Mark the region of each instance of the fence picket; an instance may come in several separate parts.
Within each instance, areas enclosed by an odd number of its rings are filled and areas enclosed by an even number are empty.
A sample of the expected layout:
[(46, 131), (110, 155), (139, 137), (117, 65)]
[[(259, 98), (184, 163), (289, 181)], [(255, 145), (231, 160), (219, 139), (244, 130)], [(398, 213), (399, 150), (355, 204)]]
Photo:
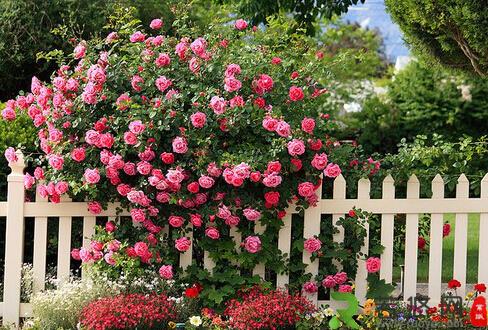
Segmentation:
[[(345, 200), (346, 196), (346, 182), (341, 173), (334, 181), (333, 188), (333, 200)], [(332, 214), (332, 220), (333, 226), (339, 231), (333, 234), (333, 241), (341, 244), (344, 240), (344, 228), (337, 224), (340, 218), (344, 216), (344, 214)], [(334, 259), (334, 263), (339, 270), (342, 269), (342, 265), (338, 261)]]
[[(442, 268), (442, 244), (443, 218), (443, 214), (436, 213), (431, 214), (430, 237), (429, 264), (428, 290), (432, 304), (435, 305), (439, 303), (441, 298)], [(436, 200), (444, 198), (444, 182), (441, 176), (438, 173), (432, 181), (432, 196), (433, 204)]]
[[(481, 252), (486, 250), (486, 245), (488, 241), (488, 213), (481, 213), (480, 216), (479, 239), (478, 262), (478, 283), (488, 283), (488, 262), (486, 262), (486, 256)], [(488, 199), (488, 172), (483, 178), (481, 182), (481, 198)]]
[[(58, 240), (57, 272), (57, 279), (60, 284), (68, 280), (70, 275), (71, 247), (72, 217), (59, 217)], [(64, 202), (69, 202), (71, 201), (68, 197), (63, 197), (61, 201)]]
[(5, 324), (19, 326), (21, 285), (21, 272), (23, 259), (24, 237), (24, 208), (25, 204), (24, 179), (23, 170), (25, 166), (22, 152), (18, 151), (16, 153), (18, 160), (14, 163), (9, 164), (12, 170), (11, 174), (7, 176), (8, 186), (7, 199), (10, 203), (7, 208), (6, 238), (5, 243), (5, 259), (3, 305), (3, 324)]
[[(392, 282), (393, 265), (393, 253), (394, 219), (394, 214), (389, 213), (387, 214), (385, 213), (381, 215), (381, 244), (385, 247), (381, 255), (381, 262), (382, 266), (380, 270), (380, 278), (385, 280), (388, 284)], [(395, 198), (395, 193), (394, 180), (390, 174), (383, 180), (382, 193), (382, 199), (387, 200)]]
[[(417, 265), (418, 243), (418, 214), (414, 213), (410, 213), (406, 215), (406, 226), (405, 249), (404, 281), (404, 299), (407, 300), (411, 297), (415, 297), (417, 289)], [(414, 203), (419, 199), (420, 188), (420, 184), (416, 176), (412, 175), (407, 183), (407, 199)]]
[[(366, 264), (364, 259), (360, 259), (358, 262), (358, 270), (356, 276), (355, 283), (356, 289), (355, 293), (357, 298), (361, 302), (365, 301), (366, 297), (367, 289), (367, 275)], [(362, 178), (358, 182), (358, 200), (361, 201), (370, 199), (370, 180)], [(366, 255), (368, 254), (369, 250), (369, 223), (365, 222), (366, 235), (363, 247), (361, 248), (361, 252)]]
[[(461, 287), (456, 292), (463, 298), (465, 293), (466, 276), (467, 254), (467, 244), (468, 222), (468, 215), (465, 213), (457, 213), (455, 221), (454, 254), (453, 277), (461, 283)], [(459, 178), (456, 188), (456, 198), (461, 200), (469, 198), (469, 181), (463, 173)]]
[[(47, 246), (47, 241), (48, 221), (47, 217), (35, 217), (34, 222), (34, 237), (33, 260), (33, 294), (45, 289), (46, 260)], [(36, 192), (36, 203), (47, 203), (47, 198), (43, 198)]]
[[(260, 276), (263, 280), (265, 277), (265, 264), (263, 263), (259, 263), (254, 267), (253, 271), (253, 275), (257, 275)], [(254, 230), (255, 234), (261, 235), (262, 234), (265, 232), (266, 228), (264, 225), (262, 225), (260, 221), (256, 221)]]
[[(278, 239), (278, 249), (282, 251), (283, 254), (287, 254), (290, 259), (291, 244), (292, 224), (292, 213), (287, 210), (287, 213), (283, 219), (282, 218), (283, 223), (283, 227), (280, 229)], [(277, 274), (277, 282), (276, 286), (279, 288), (284, 288), (289, 282), (289, 274), (285, 272), (281, 274)]]
[(192, 264), (193, 250), (193, 226), (189, 224), (188, 228), (188, 232), (186, 233), (186, 237), (188, 237), (191, 243), (191, 244), (188, 250), (180, 254), (180, 259), (179, 261), (180, 267), (184, 270), (189, 266)]
[[(320, 207), (312, 207), (305, 210), (304, 215), (304, 230), (303, 234), (305, 239), (320, 235), (321, 210)], [(315, 259), (312, 263), (311, 258), (311, 253), (305, 250), (304, 249), (302, 259), (305, 265), (306, 263), (305, 273), (312, 273), (312, 280), (318, 275), (319, 267), (319, 260)], [(317, 304), (317, 293), (304, 293), (313, 303)], [(322, 185), (315, 191), (319, 198), (322, 196)]]

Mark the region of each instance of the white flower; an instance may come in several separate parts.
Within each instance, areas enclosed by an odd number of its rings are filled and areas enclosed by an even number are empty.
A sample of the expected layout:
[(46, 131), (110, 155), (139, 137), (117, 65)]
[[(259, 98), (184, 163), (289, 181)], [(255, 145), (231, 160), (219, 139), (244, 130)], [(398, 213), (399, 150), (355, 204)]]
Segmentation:
[(328, 308), (324, 310), (324, 314), (329, 317), (329, 316), (333, 316), (334, 314), (334, 310), (332, 308)]
[(189, 318), (190, 324), (197, 327), (201, 325), (202, 324), (202, 320), (200, 316), (193, 316)]

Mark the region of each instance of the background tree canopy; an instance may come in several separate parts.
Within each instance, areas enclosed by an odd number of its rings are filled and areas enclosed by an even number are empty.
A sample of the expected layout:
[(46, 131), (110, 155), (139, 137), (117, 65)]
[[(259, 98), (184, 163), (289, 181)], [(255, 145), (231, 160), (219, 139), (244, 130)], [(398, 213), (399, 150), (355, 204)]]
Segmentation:
[(102, 32), (105, 25), (116, 7), (131, 7), (134, 17), (142, 21), (146, 27), (154, 17), (161, 17), (165, 23), (162, 31), (171, 34), (170, 29), (175, 18), (175, 7), (179, 5), (184, 6), (193, 6), (192, 10), (187, 11), (195, 23), (204, 21), (213, 2), (200, 0), (180, 4), (179, 0), (50, 0), (46, 1), (26, 0), (0, 0), (0, 100), (4, 101), (12, 97), (20, 90), (26, 90), (30, 85), (31, 77), (35, 75), (42, 80), (47, 79), (55, 68), (54, 64), (42, 59), (37, 58), (38, 51), (49, 52), (57, 49), (65, 51), (73, 47), (69, 44), (78, 42), (63, 37), (71, 36), (81, 39), (88, 39)]
[(252, 0), (216, 0), (217, 3), (224, 4), (224, 3), (236, 5), (239, 13), (250, 19), (253, 24), (266, 23), (268, 17), (281, 13), (292, 14), (299, 26), (306, 29), (308, 34), (312, 34), (315, 32), (314, 25), (318, 17), (331, 18), (334, 14), (339, 15), (348, 11), (348, 7), (359, 2), (364, 3), (365, 0), (292, 0), (274, 1)]
[(486, 55), (488, 51), (488, 6), (486, 0), (420, 0), (384, 0), (394, 21), (399, 25), (405, 36), (406, 41), (410, 44), (416, 55), (431, 62), (436, 62), (451, 68), (475, 73), (485, 77), (488, 73), (488, 59)]

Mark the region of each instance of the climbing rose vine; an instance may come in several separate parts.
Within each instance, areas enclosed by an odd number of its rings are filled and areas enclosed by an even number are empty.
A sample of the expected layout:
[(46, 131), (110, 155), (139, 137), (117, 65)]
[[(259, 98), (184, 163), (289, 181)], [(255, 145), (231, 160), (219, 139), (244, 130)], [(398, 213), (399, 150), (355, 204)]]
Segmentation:
[[(281, 261), (280, 253), (272, 236), (277, 234), (290, 202), (302, 209), (314, 205), (320, 197), (316, 192), (321, 183), (321, 176), (335, 178), (354, 156), (329, 134), (334, 125), (327, 114), (319, 111), (328, 93), (320, 79), (327, 77), (327, 68), (322, 62), (322, 57), (306, 40), (290, 38), (283, 42), (283, 36), (249, 27), (245, 21), (239, 20), (233, 25), (211, 27), (205, 36), (193, 36), (186, 29), (175, 33), (179, 38), (157, 34), (162, 22), (154, 21), (148, 34), (133, 24), (127, 24), (108, 34), (104, 40), (79, 41), (70, 59), (54, 74), (49, 84), (33, 78), (30, 92), (8, 102), (3, 114), (5, 120), (14, 120), (19, 113), (26, 113), (38, 131), (38, 142), (43, 154), (31, 157), (33, 172), (25, 174), (25, 187), (30, 189), (36, 186), (39, 194), (57, 204), (66, 193), (75, 200), (86, 201), (88, 210), (95, 215), (100, 214), (109, 202), (117, 201), (129, 212), (132, 221), (108, 222), (97, 234), (89, 247), (73, 250), (72, 257), (117, 273), (122, 269), (151, 267), (165, 279), (171, 278), (178, 265), (178, 255), (195, 245), (209, 251), (216, 260), (238, 261), (241, 266), (250, 269), (258, 262), (271, 263)], [(242, 247), (239, 253), (233, 246), (230, 229), (241, 234)], [(320, 250), (320, 240), (307, 242), (307, 250)], [(263, 233), (254, 233), (254, 225), (259, 222), (269, 228)], [(11, 148), (5, 153), (10, 162), (15, 160), (15, 152)], [(194, 240), (188, 237), (192, 229)]]

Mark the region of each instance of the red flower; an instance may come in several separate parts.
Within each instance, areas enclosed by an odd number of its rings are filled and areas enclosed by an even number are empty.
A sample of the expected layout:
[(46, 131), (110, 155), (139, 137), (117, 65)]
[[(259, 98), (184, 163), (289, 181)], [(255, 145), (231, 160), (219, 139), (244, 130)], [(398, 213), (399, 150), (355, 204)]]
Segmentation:
[(486, 285), (483, 283), (479, 283), (475, 285), (474, 288), (477, 292), (482, 293), (486, 292)]
[(426, 241), (423, 237), (419, 236), (418, 239), (418, 248), (422, 250), (424, 249), (426, 245)]
[(457, 280), (453, 279), (448, 282), (448, 288), (453, 289), (455, 289), (461, 287), (461, 283)]
[(202, 290), (203, 290), (203, 288), (199, 283), (195, 284), (191, 287), (186, 289), (185, 292), (185, 296), (189, 298), (197, 298)]
[(356, 217), (356, 214), (354, 210), (350, 210), (348, 213), (349, 217)]

